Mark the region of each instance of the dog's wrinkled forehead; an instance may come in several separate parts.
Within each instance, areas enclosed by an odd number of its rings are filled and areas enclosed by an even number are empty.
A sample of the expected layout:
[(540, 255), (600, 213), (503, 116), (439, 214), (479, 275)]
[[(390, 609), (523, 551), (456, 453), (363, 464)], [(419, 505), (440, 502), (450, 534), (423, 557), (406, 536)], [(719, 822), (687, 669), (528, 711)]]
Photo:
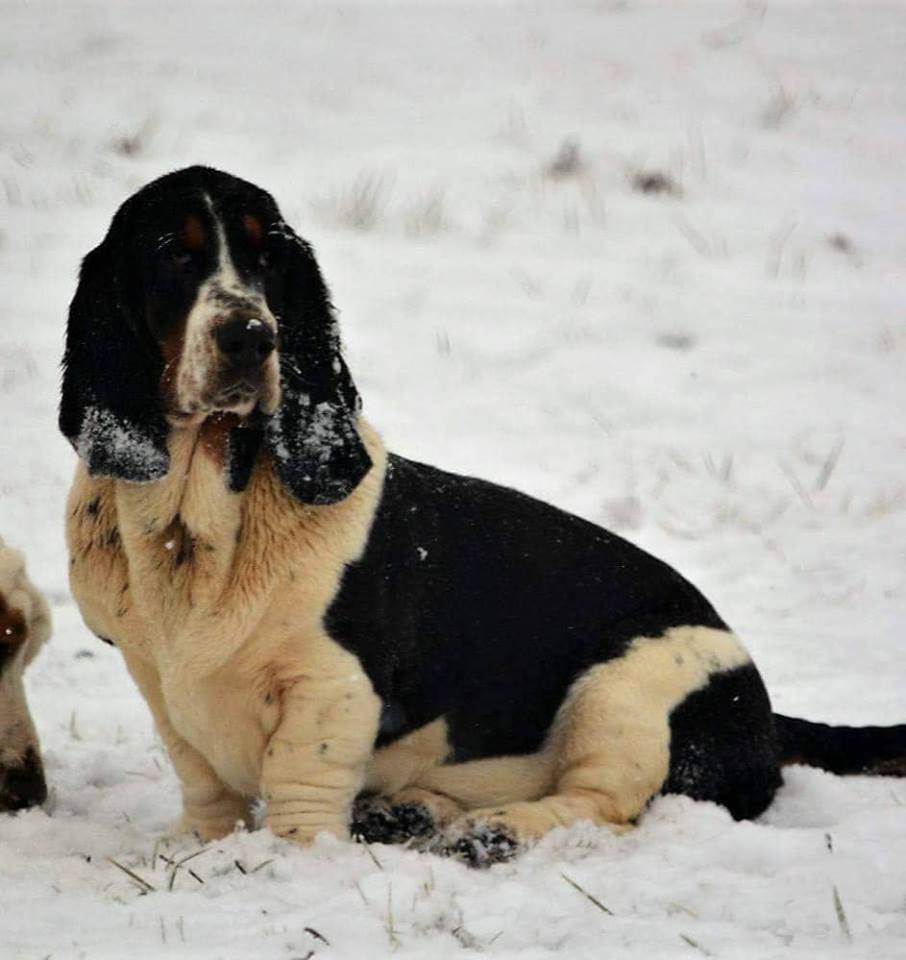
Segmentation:
[(244, 283), (252, 283), (259, 273), (268, 235), (282, 226), (280, 212), (271, 196), (254, 185), (214, 170), (196, 167), (163, 177), (145, 187), (124, 204), (120, 214), (127, 236), (152, 282), (169, 267), (188, 284), (202, 282), (228, 260)]

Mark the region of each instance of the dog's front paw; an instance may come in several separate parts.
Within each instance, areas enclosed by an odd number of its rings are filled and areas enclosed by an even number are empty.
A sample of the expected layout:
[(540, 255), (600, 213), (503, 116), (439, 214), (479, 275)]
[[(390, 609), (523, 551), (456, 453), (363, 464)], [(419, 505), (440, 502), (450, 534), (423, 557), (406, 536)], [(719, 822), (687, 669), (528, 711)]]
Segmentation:
[(362, 794), (356, 800), (353, 809), (350, 831), (355, 838), (368, 843), (398, 844), (413, 840), (418, 842), (436, 833), (436, 825), (430, 810), (423, 804), (411, 802), (392, 804), (384, 798), (374, 795)]
[(298, 812), (288, 813), (269, 811), (264, 820), (264, 826), (272, 832), (275, 836), (301, 846), (310, 846), (322, 834), (326, 834), (346, 842), (351, 839), (349, 830), (342, 818), (324, 815), (305, 815)]
[(229, 835), (245, 826), (243, 818), (235, 816), (200, 819), (184, 813), (179, 825), (178, 832), (193, 835), (203, 842), (217, 840)]
[(456, 825), (437, 838), (430, 848), (435, 853), (458, 860), (474, 868), (484, 868), (511, 860), (520, 851), (520, 845), (513, 831), (503, 824), (467, 821)]
[(225, 793), (218, 797), (215, 802), (204, 804), (185, 802), (182, 818), (179, 826), (180, 832), (192, 834), (204, 842), (220, 839), (231, 834), (238, 829), (245, 829), (251, 826), (253, 821), (250, 804), (245, 798), (231, 793)]

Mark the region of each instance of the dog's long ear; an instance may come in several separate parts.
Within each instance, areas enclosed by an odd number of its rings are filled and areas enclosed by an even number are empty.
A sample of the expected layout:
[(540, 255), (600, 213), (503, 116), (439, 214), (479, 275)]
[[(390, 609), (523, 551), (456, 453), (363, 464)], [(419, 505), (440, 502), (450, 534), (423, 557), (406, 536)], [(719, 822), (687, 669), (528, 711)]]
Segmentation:
[(78, 286), (70, 308), (65, 347), (59, 426), (92, 474), (134, 482), (150, 482), (162, 478), (168, 472), (167, 427), (158, 393), (159, 362), (150, 343), (143, 341), (137, 320), (124, 305), (123, 250), (113, 226), (104, 241), (82, 261)]
[(287, 227), (283, 231), (283, 298), (278, 317), (282, 405), (265, 425), (267, 445), (278, 476), (285, 487), (300, 502), (316, 505), (333, 504), (349, 496), (368, 471), (372, 463), (355, 425), (360, 409), (360, 399), (342, 355), (338, 330), (330, 300), (311, 248)]

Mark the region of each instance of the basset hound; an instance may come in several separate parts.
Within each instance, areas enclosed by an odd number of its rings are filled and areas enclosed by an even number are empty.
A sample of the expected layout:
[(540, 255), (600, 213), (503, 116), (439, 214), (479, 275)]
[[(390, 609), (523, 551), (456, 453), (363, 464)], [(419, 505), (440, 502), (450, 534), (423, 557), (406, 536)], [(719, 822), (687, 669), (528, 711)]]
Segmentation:
[(84, 260), (69, 317), (59, 424), (80, 458), (66, 513), (72, 589), (90, 630), (116, 644), (148, 705), (182, 784), (185, 826), (203, 838), (219, 837), (250, 818), (250, 803), (263, 798), (267, 828), (304, 845), (322, 831), (372, 840), (404, 840), (478, 864), (502, 860), (554, 827), (585, 819), (618, 831), (629, 828), (659, 792), (723, 803), (735, 818), (756, 817), (771, 803), (786, 762), (806, 762), (840, 772), (906, 772), (906, 728), (832, 728), (773, 714), (762, 680), (740, 641), (701, 593), (677, 572), (613, 533), (510, 489), (389, 454), (367, 420), (344, 357), (331, 301), (312, 249), (286, 222), (268, 192), (226, 173), (197, 166), (162, 176), (122, 203), (103, 241)]

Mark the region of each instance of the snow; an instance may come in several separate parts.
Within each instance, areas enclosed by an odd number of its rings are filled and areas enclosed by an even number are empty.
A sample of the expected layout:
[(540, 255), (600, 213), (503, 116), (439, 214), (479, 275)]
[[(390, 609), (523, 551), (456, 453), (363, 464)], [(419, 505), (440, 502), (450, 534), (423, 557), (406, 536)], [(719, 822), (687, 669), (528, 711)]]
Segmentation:
[(93, 461), (95, 453), (104, 453), (99, 447), (109, 448), (109, 455), (133, 474), (148, 478), (148, 482), (156, 480), (166, 475), (170, 460), (165, 452), (157, 448), (153, 440), (136, 427), (119, 419), (106, 409), (90, 405), (86, 410), (79, 434), (74, 443), (76, 452), (88, 463)]
[(369, 416), (397, 452), (516, 486), (619, 531), (685, 571), (742, 635), (763, 671), (778, 711), (836, 722), (896, 722), (906, 719), (903, 625), (906, 621), (906, 344), (902, 159), (906, 145), (905, 12), (894, 4), (565, 2), (545, 6), (197, 4), (70, 2), (48, 16), (33, 4), (6, 4), (0, 41), (0, 410), (0, 533), (20, 549), (54, 609), (55, 633), (26, 678), (53, 792), (46, 808), (0, 819), (2, 957), (187, 958), (571, 957), (901, 958), (906, 940), (906, 784), (791, 769), (775, 804), (757, 823), (733, 823), (722, 809), (674, 797), (657, 800), (636, 831), (620, 838), (582, 824), (485, 873), (407, 850), (322, 842), (296, 850), (259, 830), (201, 850), (192, 839), (170, 836), (179, 813), (175, 780), (118, 655), (87, 632), (67, 592), (61, 513), (75, 455), (54, 427), (64, 320), (80, 257), (99, 241), (121, 199), (157, 174), (197, 161), (222, 167), (272, 190), (290, 224), (313, 244), (339, 310), (347, 356)]

